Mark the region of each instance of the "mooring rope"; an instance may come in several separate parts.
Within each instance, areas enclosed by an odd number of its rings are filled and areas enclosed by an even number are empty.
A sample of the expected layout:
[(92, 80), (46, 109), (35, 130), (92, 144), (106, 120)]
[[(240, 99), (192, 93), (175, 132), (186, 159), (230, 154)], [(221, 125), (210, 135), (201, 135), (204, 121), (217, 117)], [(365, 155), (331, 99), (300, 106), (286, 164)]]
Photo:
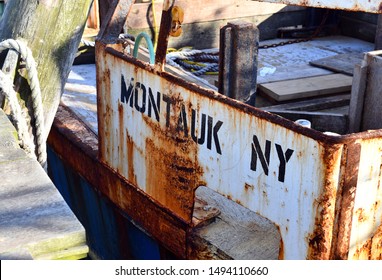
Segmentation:
[(30, 140), (28, 129), (25, 118), (21, 115), (21, 108), (17, 100), (17, 96), (15, 91), (13, 88), (13, 83), (11, 79), (1, 71), (0, 78), (0, 88), (4, 93), (10, 104), (11, 114), (11, 119), (13, 119), (13, 123), (18, 132), (18, 136), (22, 146), (28, 152), (32, 154), (32, 151), (35, 150), (35, 154), (38, 161), (44, 169), (46, 169), (47, 163), (47, 158), (45, 138), (44, 119), (40, 85), (35, 61), (31, 51), (24, 43), (18, 40), (8, 39), (7, 40), (0, 42), (0, 53), (7, 49), (12, 49), (18, 52), (21, 58), (25, 63), (28, 81), (31, 91), (32, 111), (33, 119), (30, 123), (34, 123), (34, 133), (36, 148), (34, 149), (32, 140)]
[(192, 74), (198, 76), (211, 73), (216, 74), (219, 68), (219, 56), (217, 53), (216, 49), (206, 50), (200, 51), (202, 50), (188, 50), (181, 51), (175, 51), (171, 52), (166, 55), (166, 61), (169, 65), (174, 66), (180, 68), (185, 68), (191, 71)]

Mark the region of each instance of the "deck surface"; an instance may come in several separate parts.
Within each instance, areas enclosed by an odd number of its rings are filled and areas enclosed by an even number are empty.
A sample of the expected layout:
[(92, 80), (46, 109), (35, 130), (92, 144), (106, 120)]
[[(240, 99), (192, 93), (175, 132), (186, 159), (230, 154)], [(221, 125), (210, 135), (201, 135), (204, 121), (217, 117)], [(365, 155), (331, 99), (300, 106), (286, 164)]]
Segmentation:
[(88, 250), (86, 243), (85, 230), (72, 212), (43, 169), (36, 160), (29, 157), (16, 143), (16, 132), (3, 111), (0, 110), (0, 226), (0, 259), (78, 259), (86, 257)]
[[(369, 51), (373, 49), (373, 44), (346, 37), (338, 36), (322, 38), (308, 42), (267, 49), (259, 50), (258, 84), (333, 74), (334, 72), (326, 69), (315, 67), (309, 64), (310, 61), (321, 59), (344, 53), (360, 53)], [(278, 257), (279, 237), (272, 224), (265, 221), (256, 220), (255, 225), (251, 222), (255, 221), (255, 213), (238, 214), (233, 217), (227, 217), (233, 213), (231, 204), (228, 211), (224, 212), (226, 208), (222, 202), (215, 206), (222, 212), (216, 222), (198, 229), (196, 233), (203, 241), (201, 247), (205, 246), (210, 252), (217, 248), (228, 258), (243, 259), (274, 259)], [(61, 100), (63, 104), (70, 108), (94, 133), (98, 134), (96, 98), (96, 80), (95, 65), (79, 65), (73, 67), (69, 77), (65, 92)], [(200, 198), (208, 201), (214, 196), (203, 193)], [(238, 242), (226, 242), (236, 235)], [(217, 234), (223, 231), (227, 232), (225, 236)], [(261, 43), (265, 44), (271, 44), (275, 41)], [(210, 81), (214, 85), (214, 77)]]
[[(335, 72), (326, 69), (310, 65), (310, 62), (342, 54), (356, 53), (358, 54), (370, 51), (374, 49), (374, 44), (357, 39), (343, 36), (329, 36), (302, 43), (286, 45), (274, 48), (260, 49), (258, 59), (258, 72), (257, 83), (259, 84), (289, 80), (332, 74)], [(77, 65), (73, 67), (68, 79), (62, 101), (68, 107), (85, 122), (93, 132), (98, 133), (97, 117), (96, 110), (96, 73), (94, 63), (87, 65)], [(282, 41), (279, 39), (260, 42), (260, 45), (268, 45)], [(269, 106), (269, 103), (263, 103), (263, 99), (255, 102), (258, 107)], [(212, 85), (218, 78), (213, 76), (208, 78)]]

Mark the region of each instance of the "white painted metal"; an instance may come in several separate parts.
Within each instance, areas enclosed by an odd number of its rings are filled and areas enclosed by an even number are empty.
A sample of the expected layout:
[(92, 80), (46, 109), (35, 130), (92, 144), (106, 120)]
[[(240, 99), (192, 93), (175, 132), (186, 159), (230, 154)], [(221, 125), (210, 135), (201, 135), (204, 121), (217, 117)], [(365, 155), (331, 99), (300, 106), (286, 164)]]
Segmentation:
[(355, 203), (353, 212), (352, 227), (349, 251), (349, 259), (366, 259), (370, 258), (370, 253), (371, 241), (373, 237), (382, 223), (382, 189), (381, 185), (382, 147), (382, 139), (369, 139), (365, 140), (359, 140), (361, 147), (361, 154), (359, 168), (357, 187), (355, 195)]
[[(336, 197), (341, 160), (342, 145), (333, 145), (329, 159), (323, 144), (316, 140), (287, 128), (283, 125), (275, 123), (231, 106), (207, 96), (177, 85), (159, 76), (128, 63), (116, 63), (116, 58), (107, 53), (104, 61), (98, 60), (99, 73), (105, 73), (101, 87), (103, 104), (99, 109), (105, 117), (101, 121), (104, 128), (100, 148), (103, 159), (123, 176), (164, 205), (171, 206), (165, 195), (158, 195), (158, 190), (153, 190), (147, 182), (155, 182), (155, 178), (151, 178), (157, 167), (151, 159), (148, 143), (153, 143), (157, 148), (175, 152), (200, 166), (202, 174), (195, 184), (205, 185), (269, 219), (279, 226), (284, 244), (284, 259), (306, 259), (309, 254), (309, 241), (314, 238), (314, 230), (320, 226), (327, 251), (320, 257), (327, 258), (330, 252), (330, 245), (335, 213)], [(201, 146), (190, 140), (190, 131), (187, 138), (181, 130), (175, 138), (186, 141), (190, 148), (187, 152), (181, 151), (174, 139), (174, 131), (166, 126), (166, 104), (163, 100), (164, 95), (177, 101), (171, 105), (169, 121), (171, 126), (178, 123), (182, 104), (185, 106), (186, 118), (190, 129), (192, 109), (196, 110), (199, 122), (195, 125), (200, 128), (201, 114), (213, 119), (211, 127), (216, 129), (215, 139), (212, 134), (211, 147), (207, 147), (206, 141)], [(152, 112), (149, 118), (147, 106), (141, 113), (143, 91), (139, 88), (137, 108), (134, 101), (131, 107), (128, 99), (121, 102), (121, 88), (124, 80), (128, 89), (132, 77), (137, 88), (137, 82), (146, 87), (147, 98), (149, 87), (153, 93), (161, 92), (161, 109), (158, 122)], [(172, 180), (168, 178), (167, 186), (171, 186)]]

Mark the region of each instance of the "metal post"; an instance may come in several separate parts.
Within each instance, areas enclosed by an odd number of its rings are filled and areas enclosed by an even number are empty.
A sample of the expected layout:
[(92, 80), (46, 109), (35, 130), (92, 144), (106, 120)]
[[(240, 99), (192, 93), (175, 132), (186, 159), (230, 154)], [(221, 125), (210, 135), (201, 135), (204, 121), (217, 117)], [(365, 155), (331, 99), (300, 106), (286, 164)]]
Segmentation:
[(259, 33), (258, 29), (254, 24), (245, 22), (240, 20), (238, 21), (230, 22), (220, 30), (220, 53), (219, 76), (219, 92), (229, 97), (254, 105), (256, 89), (258, 56), (258, 51)]
[(367, 65), (368, 70), (367, 71), (366, 89), (364, 95), (364, 100), (362, 116), (361, 125), (361, 131), (373, 129), (381, 129), (382, 127), (381, 121), (382, 117), (381, 104), (382, 106), (382, 90), (381, 81), (380, 77), (382, 76), (382, 51), (374, 51), (366, 54), (365, 58)]
[(380, 14), (378, 15), (377, 26), (375, 38), (375, 50), (379, 50), (382, 49), (382, 15)]

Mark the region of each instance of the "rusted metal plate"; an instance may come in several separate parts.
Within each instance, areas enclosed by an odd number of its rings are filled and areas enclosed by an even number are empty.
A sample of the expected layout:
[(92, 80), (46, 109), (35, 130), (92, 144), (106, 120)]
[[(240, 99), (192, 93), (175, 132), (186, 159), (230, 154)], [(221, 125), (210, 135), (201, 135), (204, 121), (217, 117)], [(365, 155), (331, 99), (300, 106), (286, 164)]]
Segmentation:
[(98, 148), (96, 135), (91, 131), (68, 110), (64, 107), (59, 107), (47, 142), (60, 157), (100, 193), (107, 198), (134, 221), (135, 224), (141, 227), (170, 251), (180, 258), (186, 258), (186, 241), (188, 225), (182, 221), (166, 209), (162, 207), (141, 191), (127, 182), (118, 174), (100, 162), (97, 157), (98, 153)]
[[(162, 71), (167, 41), (166, 20), (161, 26), (160, 38), (163, 37), (163, 44), (157, 48), (156, 65), (149, 65), (124, 54), (121, 46), (108, 44), (108, 38), (99, 40), (96, 48), (99, 139), (99, 156), (106, 166), (127, 181), (132, 191), (121, 193), (121, 181), (108, 182), (117, 189), (108, 188), (103, 190), (108, 197), (129, 211), (138, 206), (131, 197), (139, 194), (148, 195), (151, 201), (181, 225), (193, 226), (195, 191), (199, 186), (205, 186), (267, 218), (276, 224), (281, 233), (280, 258), (291, 259), (304, 259), (355, 258), (364, 255), (366, 249), (370, 256), (380, 256), (380, 206), (379, 175), (369, 170), (380, 170), (381, 158), (375, 151), (382, 151), (382, 131), (367, 132), (349, 136), (327, 136), (317, 131), (299, 126), (290, 121), (220, 95), (216, 92), (206, 90)], [(350, 2), (338, 1), (283, 1), (283, 3), (379, 12), (379, 5), (374, 1)], [(376, 160), (365, 169), (362, 165), (369, 153), (374, 153)], [(174, 1), (164, 2), (164, 12), (162, 17), (167, 18)], [(180, 233), (182, 242), (170, 245), (180, 252), (186, 235)], [(366, 189), (368, 185), (378, 189), (368, 196)], [(140, 221), (144, 221), (140, 211), (135, 217)], [(373, 180), (366, 177), (369, 171)], [(146, 226), (153, 229), (149, 221)], [(378, 180), (377, 184), (368, 182)], [(365, 218), (366, 214), (374, 217)], [(168, 218), (165, 214), (162, 219)]]
[(378, 0), (257, 0), (255, 1), (277, 3), (281, 4), (292, 5), (307, 6), (321, 8), (339, 9), (341, 10), (360, 11), (374, 13), (382, 13), (382, 2)]
[(193, 85), (187, 84), (166, 73), (155, 74), (153, 69), (110, 48), (99, 48), (97, 55), (99, 136), (100, 140), (100, 158), (118, 173), (187, 223), (191, 224), (195, 189), (201, 186), (207, 186), (279, 225), (284, 245), (283, 257), (289, 259), (317, 258), (324, 259), (330, 257), (331, 240), (335, 217), (336, 194), (338, 189), (343, 144), (325, 144), (325, 137), (314, 131), (300, 127), (289, 121), (223, 97), (217, 93), (205, 91)]
[[(352, 221), (352, 228), (349, 249), (349, 259), (368, 259), (373, 255), (377, 254), (376, 248), (372, 249), (372, 240), (382, 222), (382, 189), (381, 185), (382, 149), (382, 138), (373, 138), (371, 139), (361, 139), (358, 141), (361, 146), (361, 150), (357, 186), (354, 196), (354, 205)], [(382, 254), (381, 247), (381, 241), (379, 241), (379, 254)]]

